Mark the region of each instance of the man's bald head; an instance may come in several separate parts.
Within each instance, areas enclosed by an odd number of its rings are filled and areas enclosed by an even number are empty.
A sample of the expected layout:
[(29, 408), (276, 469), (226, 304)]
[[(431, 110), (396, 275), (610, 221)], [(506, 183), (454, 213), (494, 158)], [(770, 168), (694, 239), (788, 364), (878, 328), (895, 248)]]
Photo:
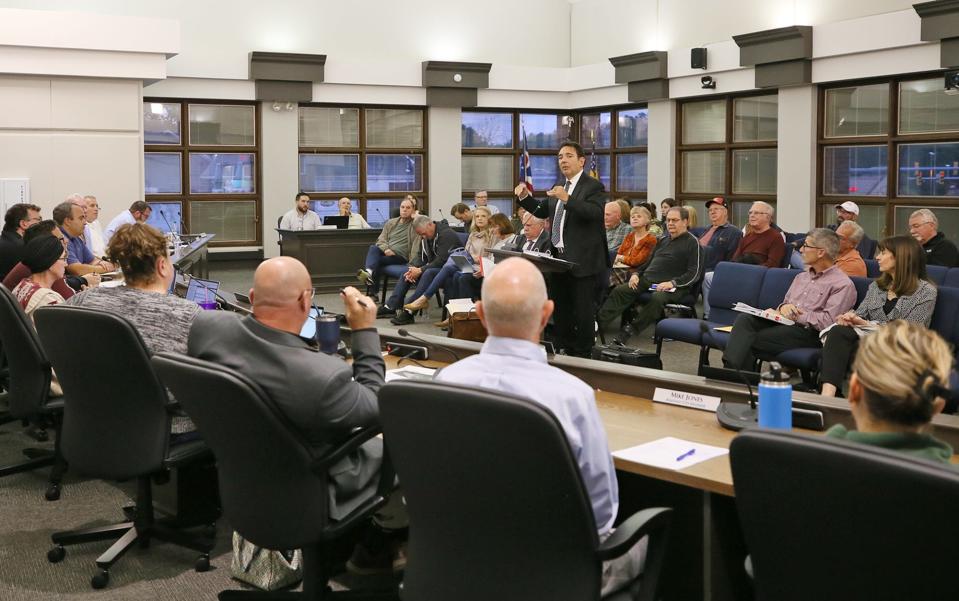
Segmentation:
[(262, 307), (283, 308), (296, 304), (306, 290), (310, 290), (312, 286), (310, 274), (301, 262), (291, 257), (275, 257), (262, 262), (255, 271), (253, 289), (251, 293), (251, 300), (255, 310)]
[(491, 335), (528, 340), (538, 342), (542, 331), (553, 310), (553, 302), (547, 299), (546, 285), (540, 272), (531, 262), (521, 258), (510, 258), (497, 264), (494, 271), (484, 278), (482, 289), (482, 299), (478, 306), (478, 312)]

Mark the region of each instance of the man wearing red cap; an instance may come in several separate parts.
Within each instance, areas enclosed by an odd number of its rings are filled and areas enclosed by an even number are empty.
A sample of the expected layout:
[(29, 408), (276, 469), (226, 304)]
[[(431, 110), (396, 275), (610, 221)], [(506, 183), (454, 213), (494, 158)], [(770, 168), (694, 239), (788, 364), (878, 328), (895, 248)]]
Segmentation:
[(706, 251), (705, 270), (703, 289), (704, 317), (709, 315), (709, 306), (707, 297), (715, 267), (718, 262), (731, 260), (741, 240), (743, 231), (728, 222), (728, 203), (723, 197), (716, 197), (706, 202), (706, 206), (711, 226), (700, 238), (699, 243)]

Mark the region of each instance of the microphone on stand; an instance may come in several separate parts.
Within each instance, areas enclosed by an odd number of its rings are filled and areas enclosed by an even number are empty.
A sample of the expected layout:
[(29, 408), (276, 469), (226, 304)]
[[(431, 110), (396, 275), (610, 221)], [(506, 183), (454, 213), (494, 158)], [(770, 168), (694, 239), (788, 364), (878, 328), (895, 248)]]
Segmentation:
[(387, 220), (384, 216), (380, 209), (378, 207), (374, 209), (381, 219), (383, 224), (385, 224)]
[[(733, 369), (721, 368), (715, 368), (703, 366), (701, 375), (727, 381), (736, 381), (731, 377), (734, 373), (746, 386), (749, 402), (745, 403), (721, 401), (716, 411), (717, 419), (722, 427), (735, 431), (758, 425), (758, 415), (756, 399), (750, 382), (747, 376), (737, 367)], [(699, 327), (703, 339), (709, 334), (709, 327), (705, 322), (700, 321)]]
[(397, 329), (397, 332), (400, 336), (408, 337), (421, 342), (439, 350), (443, 350), (451, 355), (455, 361), (459, 361), (461, 359), (457, 353), (450, 348), (440, 344), (434, 343), (413, 334), (404, 328)]
[(447, 221), (447, 220), (443, 214), (442, 209), (438, 208), (438, 211), (440, 218), (441, 221)]
[(171, 224), (166, 215), (165, 210), (161, 209), (159, 212), (170, 232), (176, 239), (179, 239), (179, 232), (174, 232)]

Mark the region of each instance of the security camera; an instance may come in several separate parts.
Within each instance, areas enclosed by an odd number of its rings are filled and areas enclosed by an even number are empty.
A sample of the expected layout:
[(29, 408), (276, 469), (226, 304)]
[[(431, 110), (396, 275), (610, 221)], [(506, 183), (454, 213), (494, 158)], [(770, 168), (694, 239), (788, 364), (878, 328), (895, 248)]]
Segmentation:
[(701, 77), (701, 84), (702, 89), (716, 89), (716, 83), (712, 77), (708, 75)]

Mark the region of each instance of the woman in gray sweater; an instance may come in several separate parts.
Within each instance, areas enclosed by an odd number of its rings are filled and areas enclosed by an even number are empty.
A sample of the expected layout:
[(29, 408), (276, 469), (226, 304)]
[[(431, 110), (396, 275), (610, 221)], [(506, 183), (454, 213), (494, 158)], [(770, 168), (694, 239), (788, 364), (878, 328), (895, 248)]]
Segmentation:
[(879, 278), (871, 283), (864, 299), (858, 308), (840, 316), (835, 325), (823, 331), (824, 341), (821, 376), (823, 396), (834, 396), (841, 387), (857, 350), (860, 338), (878, 326), (894, 320), (906, 320), (928, 327), (936, 304), (937, 290), (927, 278), (924, 252), (917, 242), (909, 236), (895, 236), (883, 240), (878, 244), (876, 256), (881, 274)]

